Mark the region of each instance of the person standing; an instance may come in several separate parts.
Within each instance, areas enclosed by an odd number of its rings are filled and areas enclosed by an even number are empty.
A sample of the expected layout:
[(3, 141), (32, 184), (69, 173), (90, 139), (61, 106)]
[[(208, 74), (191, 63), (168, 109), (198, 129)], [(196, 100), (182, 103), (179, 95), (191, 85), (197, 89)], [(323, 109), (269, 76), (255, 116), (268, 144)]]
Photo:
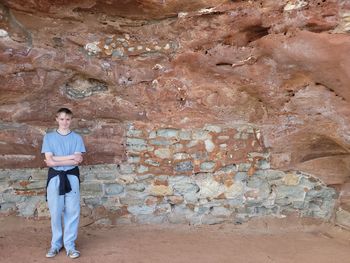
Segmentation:
[[(70, 127), (73, 115), (72, 111), (67, 108), (60, 108), (56, 114), (56, 120), (58, 127), (55, 131), (47, 133), (44, 137), (41, 152), (45, 154), (45, 164), (49, 167), (47, 185), (47, 200), (51, 218), (51, 227), (52, 235), (51, 246), (46, 255), (47, 258), (55, 257), (64, 246), (67, 254), (70, 258), (78, 258), (80, 253), (75, 246), (75, 242), (77, 238), (80, 214), (80, 177), (78, 165), (83, 161), (82, 153), (86, 152), (83, 140), (81, 136), (70, 129)], [(62, 224), (62, 216), (63, 218), (63, 227)]]

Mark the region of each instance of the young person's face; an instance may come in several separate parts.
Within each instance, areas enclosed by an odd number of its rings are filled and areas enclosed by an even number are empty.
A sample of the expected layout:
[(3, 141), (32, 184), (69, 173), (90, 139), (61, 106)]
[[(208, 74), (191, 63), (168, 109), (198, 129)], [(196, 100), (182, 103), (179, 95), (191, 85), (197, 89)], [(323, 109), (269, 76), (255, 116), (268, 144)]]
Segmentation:
[(57, 115), (56, 120), (58, 124), (59, 128), (59, 129), (64, 130), (70, 129), (69, 128), (71, 123), (72, 117), (72, 116), (65, 113), (61, 113)]

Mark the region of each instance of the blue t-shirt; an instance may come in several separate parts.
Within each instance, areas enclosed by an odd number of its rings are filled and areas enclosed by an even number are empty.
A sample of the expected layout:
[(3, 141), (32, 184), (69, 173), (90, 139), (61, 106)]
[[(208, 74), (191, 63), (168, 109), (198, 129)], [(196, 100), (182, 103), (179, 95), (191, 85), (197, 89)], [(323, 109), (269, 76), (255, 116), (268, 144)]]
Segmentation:
[[(56, 131), (48, 133), (44, 136), (42, 148), (41, 153), (51, 153), (55, 156), (65, 156), (74, 154), (76, 152), (82, 153), (86, 152), (84, 144), (82, 137), (78, 134), (72, 131), (66, 135), (62, 135)], [(57, 166), (53, 169), (59, 170), (66, 171), (74, 168), (76, 166)]]

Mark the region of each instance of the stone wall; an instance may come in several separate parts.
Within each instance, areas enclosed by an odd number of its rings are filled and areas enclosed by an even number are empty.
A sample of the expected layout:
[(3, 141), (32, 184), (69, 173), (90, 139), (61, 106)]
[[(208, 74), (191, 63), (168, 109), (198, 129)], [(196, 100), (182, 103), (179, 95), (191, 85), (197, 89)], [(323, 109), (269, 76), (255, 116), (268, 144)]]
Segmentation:
[[(128, 125), (128, 129), (125, 133), (125, 161), (119, 164), (81, 166), (81, 193), (82, 215), (93, 219), (100, 223), (112, 224), (119, 223), (166, 223), (213, 224), (223, 222), (241, 223), (252, 217), (271, 215), (282, 216), (291, 212), (297, 212), (302, 216), (312, 216), (327, 220), (332, 216), (337, 196), (336, 191), (310, 175), (295, 171), (286, 172), (270, 168), (269, 151), (264, 145), (261, 132), (258, 128), (250, 125), (214, 125), (208, 124), (200, 128), (185, 129), (133, 123)], [(0, 173), (0, 214), (14, 213), (27, 217), (49, 217), (45, 199), (46, 169), (2, 169)]]

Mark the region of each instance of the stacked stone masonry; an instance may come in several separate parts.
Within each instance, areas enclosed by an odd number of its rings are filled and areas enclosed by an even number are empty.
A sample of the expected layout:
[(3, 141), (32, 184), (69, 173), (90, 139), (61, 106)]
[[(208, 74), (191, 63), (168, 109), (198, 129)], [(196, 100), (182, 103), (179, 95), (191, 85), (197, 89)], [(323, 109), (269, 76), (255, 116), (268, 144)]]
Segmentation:
[[(327, 220), (332, 216), (337, 196), (335, 189), (326, 186), (320, 181), (309, 175), (293, 171), (287, 172), (270, 169), (269, 153), (265, 146), (259, 129), (248, 125), (241, 125), (229, 127), (225, 125), (207, 125), (201, 128), (191, 129), (161, 128), (129, 124), (125, 135), (126, 160), (119, 164), (85, 166), (81, 167), (81, 193), (82, 215), (104, 224), (131, 223), (167, 223), (212, 224), (224, 222), (241, 223), (252, 217), (267, 216), (281, 216), (296, 211), (302, 216), (311, 216)], [(0, 214), (14, 213), (26, 217), (48, 217), (49, 215), (45, 199), (46, 169), (23, 169), (13, 170), (0, 170)]]

